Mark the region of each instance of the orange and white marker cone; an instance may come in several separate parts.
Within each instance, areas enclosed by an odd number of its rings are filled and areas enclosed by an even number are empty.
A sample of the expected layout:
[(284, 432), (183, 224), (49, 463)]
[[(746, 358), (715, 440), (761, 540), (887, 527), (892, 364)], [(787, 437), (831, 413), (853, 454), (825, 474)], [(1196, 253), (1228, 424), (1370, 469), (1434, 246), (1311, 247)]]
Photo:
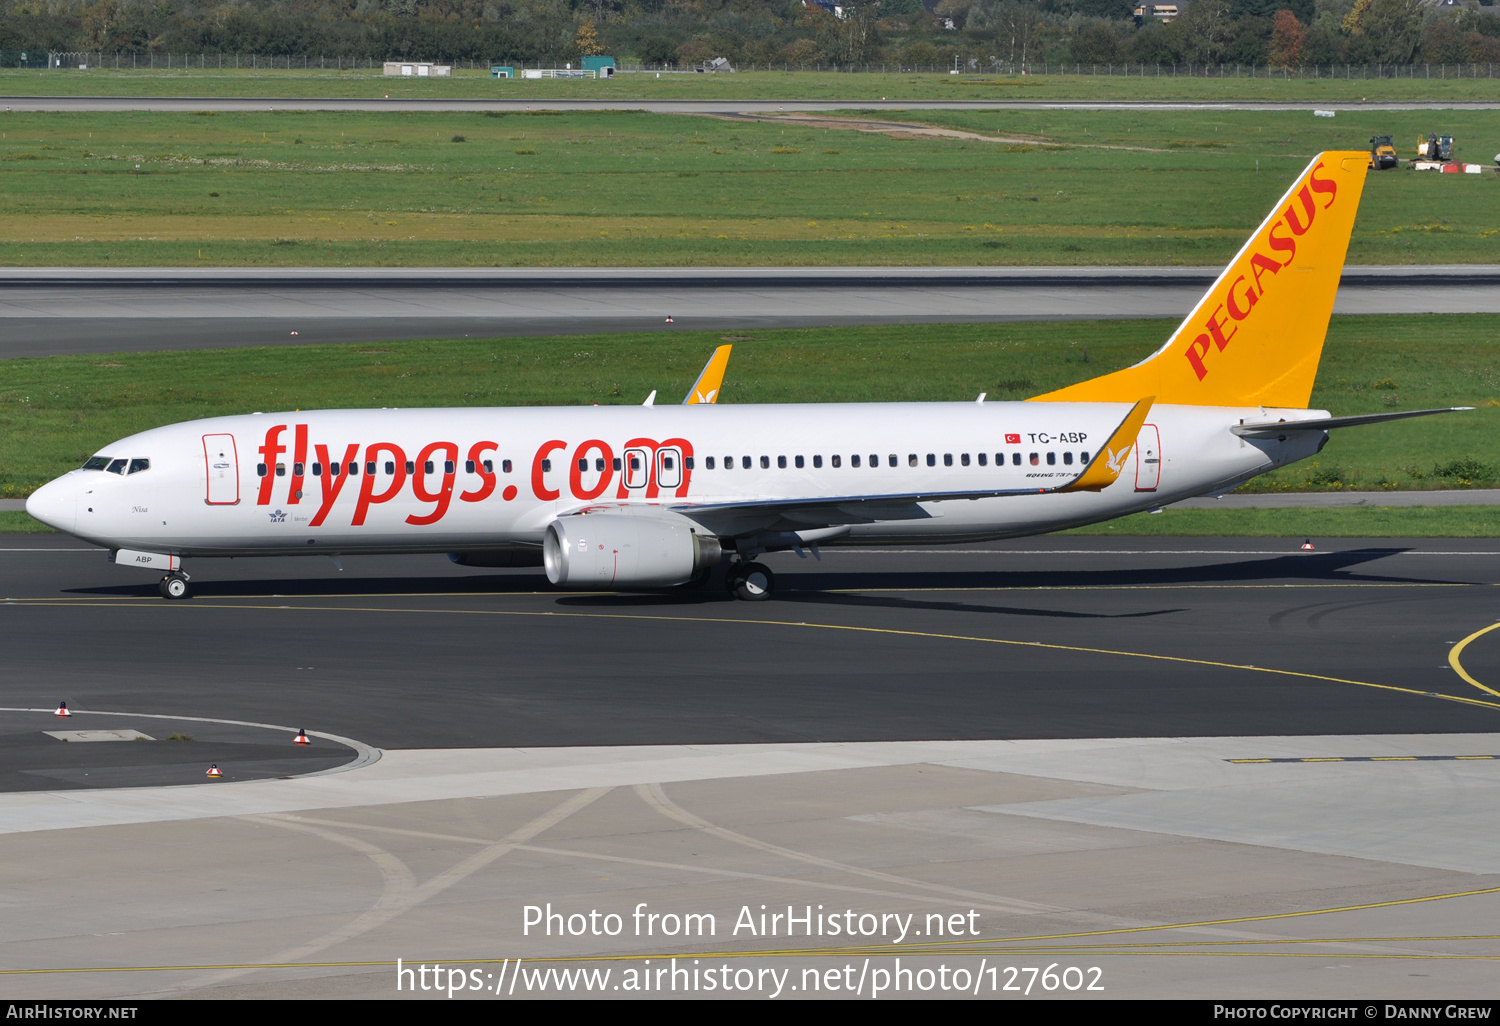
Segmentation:
[(222, 774), (216, 764), (212, 764), (207, 771), (206, 776), (211, 779), (217, 779), (221, 778)]
[(1300, 547), (1302, 551), (1314, 551), (1314, 546), (1308, 538)]
[(55, 713), (55, 716), (64, 718), (72, 716), (72, 712), (68, 709), (66, 701), (61, 701), (58, 708)]
[(304, 729), (299, 729), (299, 731), (294, 739), (294, 744), (299, 745), (310, 745), (310, 741)]

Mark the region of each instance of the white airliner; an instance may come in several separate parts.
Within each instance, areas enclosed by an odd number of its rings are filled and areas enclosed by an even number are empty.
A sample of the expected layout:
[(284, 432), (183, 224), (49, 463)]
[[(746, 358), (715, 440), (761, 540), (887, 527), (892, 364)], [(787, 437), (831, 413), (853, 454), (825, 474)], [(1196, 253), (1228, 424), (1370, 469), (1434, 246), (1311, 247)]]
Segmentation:
[(1038, 534), (1146, 510), (1187, 497), (1216, 493), (1320, 451), (1330, 429), (1443, 411), (1416, 411), (1338, 418), (1307, 407), (1365, 176), (1366, 152), (1328, 152), (1315, 157), (1161, 350), (1134, 366), (1023, 402), (726, 406), (714, 403), (729, 350), (718, 350), (683, 404), (675, 406), (302, 411), (213, 418), (157, 428), (118, 441), (29, 497), (28, 513), (49, 526), (110, 549), (115, 564), (164, 571), (160, 594), (173, 600), (190, 596), (184, 559), (219, 556), (444, 552), (466, 567), (543, 565), (554, 586), (597, 590), (663, 588), (700, 581), (726, 560), (728, 590), (744, 600), (771, 596), (773, 573), (754, 559), (765, 552), (873, 542), (934, 543)]

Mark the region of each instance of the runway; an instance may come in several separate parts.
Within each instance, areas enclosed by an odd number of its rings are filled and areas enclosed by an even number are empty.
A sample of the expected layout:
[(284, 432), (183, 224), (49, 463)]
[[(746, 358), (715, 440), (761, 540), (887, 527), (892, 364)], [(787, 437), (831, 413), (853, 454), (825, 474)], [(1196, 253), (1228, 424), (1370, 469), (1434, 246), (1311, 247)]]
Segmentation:
[(867, 100), (634, 99), (506, 98), (502, 95), (483, 99), (392, 99), (377, 95), (378, 82), (368, 86), (371, 96), (330, 98), (225, 97), (0, 96), (0, 105), (12, 111), (156, 111), (160, 112), (313, 111), (465, 112), (554, 110), (571, 112), (629, 110), (657, 113), (707, 114), (848, 111), (974, 110), (1201, 111), (1311, 111), (1318, 108), (1339, 111), (1490, 110), (1500, 108), (1500, 102), (1486, 101), (1266, 102), (1253, 101), (1209, 102), (1183, 101)]
[[(394, 963), (462, 962), (458, 997), (628, 991), (647, 958), (667, 972), (658, 993), (701, 994), (710, 967), (744, 996), (850, 996), (890, 987), (900, 966), (983, 978), (971, 996), (1005, 997), (1003, 967), (1091, 971), (1106, 997), (1488, 997), (1500, 877), (1492, 824), (1500, 808), (1500, 637), (1489, 598), (1500, 578), (1500, 548), (1474, 540), (1326, 544), (1311, 555), (1282, 540), (1045, 538), (953, 550), (824, 550), (822, 563), (772, 556), (782, 589), (773, 603), (732, 603), (715, 592), (617, 597), (553, 592), (531, 571), (463, 571), (439, 557), (347, 558), (343, 574), (320, 560), (196, 561), (197, 599), (174, 604), (152, 597), (152, 582), (73, 542), (9, 536), (0, 552), (3, 707), (96, 709), (304, 725), (378, 750), (379, 759), (332, 775), (171, 787), (55, 788), (0, 794), (0, 857), (7, 867), (7, 915), (0, 920), (0, 965), (12, 996), (439, 997), (445, 991), (398, 986)], [(855, 937), (730, 929), (762, 905), (871, 924)], [(620, 919), (617, 933), (526, 928), (527, 908)], [(517, 972), (525, 966), (609, 970), (599, 987)], [(0, 746), (0, 787), (27, 773), (17, 745)], [(672, 932), (636, 932), (631, 913), (676, 914)], [(56, 725), (0, 712), (0, 730), (13, 735)], [(913, 916), (903, 938), (875, 933), (887, 916)], [(681, 935), (684, 914), (712, 916), (708, 933)], [(1094, 997), (1072, 972), (1053, 996)], [(53, 744), (67, 754), (112, 746)]]
[[(408, 338), (489, 337), (664, 330), (669, 315), (675, 330), (761, 330), (786, 327), (1184, 316), (1219, 272), (1218, 268), (1105, 267), (1037, 268), (956, 268), (447, 269), (0, 269), (0, 358), (240, 346), (368, 342)], [(1347, 267), (1334, 313), (1500, 313), (1500, 265)]]

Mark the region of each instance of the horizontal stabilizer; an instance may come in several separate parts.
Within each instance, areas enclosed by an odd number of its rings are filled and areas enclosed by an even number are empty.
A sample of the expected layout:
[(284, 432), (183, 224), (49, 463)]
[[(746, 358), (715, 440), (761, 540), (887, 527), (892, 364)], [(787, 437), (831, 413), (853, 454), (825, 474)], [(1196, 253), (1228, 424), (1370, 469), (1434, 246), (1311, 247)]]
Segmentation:
[(1232, 433), (1241, 437), (1262, 438), (1279, 437), (1290, 431), (1319, 431), (1345, 427), (1359, 426), (1444, 413), (1472, 410), (1474, 407), (1455, 407), (1410, 411), (1406, 411), (1313, 419), (1236, 425), (1231, 428)]

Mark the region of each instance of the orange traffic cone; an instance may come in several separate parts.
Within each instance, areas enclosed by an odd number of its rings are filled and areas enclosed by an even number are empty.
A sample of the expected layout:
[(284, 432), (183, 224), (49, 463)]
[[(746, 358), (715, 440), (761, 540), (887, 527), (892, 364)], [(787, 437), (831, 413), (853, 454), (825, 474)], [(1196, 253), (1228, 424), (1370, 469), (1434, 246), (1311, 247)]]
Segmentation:
[(1314, 551), (1314, 547), (1310, 540), (1310, 539), (1304, 541), (1300, 548), (1304, 551)]
[(294, 744), (299, 745), (310, 745), (310, 741), (306, 734), (305, 730), (300, 729), (294, 740)]
[(70, 717), (72, 714), (68, 708), (66, 701), (61, 701), (58, 708), (55, 713), (55, 716), (60, 717)]
[(207, 772), (206, 776), (211, 779), (217, 779), (221, 778), (222, 774), (216, 764), (211, 764)]

